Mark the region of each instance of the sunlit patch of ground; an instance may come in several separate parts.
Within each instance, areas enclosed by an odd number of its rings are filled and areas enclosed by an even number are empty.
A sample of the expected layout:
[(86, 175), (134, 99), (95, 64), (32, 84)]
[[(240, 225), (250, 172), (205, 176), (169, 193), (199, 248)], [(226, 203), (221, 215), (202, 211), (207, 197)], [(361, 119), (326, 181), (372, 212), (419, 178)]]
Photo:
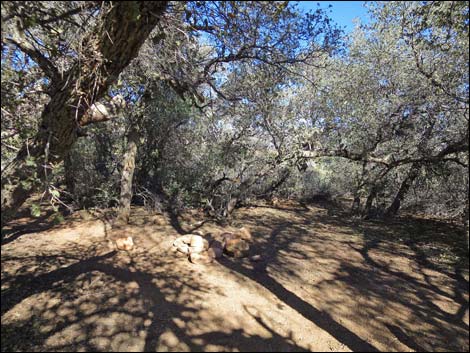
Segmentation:
[[(454, 226), (429, 220), (398, 219), (388, 222), (356, 220), (332, 206), (285, 203), (276, 208), (261, 206), (241, 209), (233, 216), (232, 225), (247, 225), (253, 232), (252, 254), (264, 254), (261, 262), (223, 257), (219, 262), (209, 265), (194, 265), (170, 251), (172, 242), (179, 234), (197, 229), (206, 233), (219, 234), (224, 228), (194, 211), (178, 216), (149, 215), (139, 208), (134, 209), (130, 225), (112, 229), (104, 215), (81, 217), (74, 215), (61, 224), (49, 228), (47, 222), (32, 224), (30, 219), (17, 220), (12, 229), (6, 229), (2, 249), (2, 326), (1, 330), (2, 350), (31, 351), (269, 351), (350, 351), (397, 350), (468, 351), (469, 314), (468, 307), (468, 259), (462, 230)], [(137, 248), (129, 252), (116, 252), (109, 248), (109, 239), (116, 235), (132, 235)]]

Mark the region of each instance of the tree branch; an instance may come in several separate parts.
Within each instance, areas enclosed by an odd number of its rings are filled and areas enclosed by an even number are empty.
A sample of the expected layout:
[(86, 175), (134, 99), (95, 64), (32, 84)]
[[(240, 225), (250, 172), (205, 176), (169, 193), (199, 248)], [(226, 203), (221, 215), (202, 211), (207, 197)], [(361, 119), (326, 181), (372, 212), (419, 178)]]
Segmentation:
[(53, 81), (57, 81), (59, 78), (59, 72), (53, 63), (47, 58), (37, 49), (32, 45), (23, 39), (20, 39), (17, 35), (15, 39), (11, 38), (5, 38), (5, 41), (14, 45), (20, 50), (29, 56), (32, 60), (36, 62), (46, 75)]
[(301, 157), (311, 159), (325, 157), (340, 157), (355, 161), (359, 161), (378, 164), (382, 165), (388, 168), (394, 168), (404, 164), (417, 163), (432, 163), (444, 161), (453, 161), (465, 167), (464, 163), (455, 158), (444, 158), (451, 154), (463, 152), (468, 152), (469, 145), (467, 139), (463, 139), (459, 141), (451, 143), (435, 155), (416, 157), (407, 157), (395, 160), (392, 155), (382, 158), (371, 156), (366, 153), (356, 153), (348, 151), (345, 149), (341, 149), (330, 151), (325, 150), (309, 151), (302, 151)]

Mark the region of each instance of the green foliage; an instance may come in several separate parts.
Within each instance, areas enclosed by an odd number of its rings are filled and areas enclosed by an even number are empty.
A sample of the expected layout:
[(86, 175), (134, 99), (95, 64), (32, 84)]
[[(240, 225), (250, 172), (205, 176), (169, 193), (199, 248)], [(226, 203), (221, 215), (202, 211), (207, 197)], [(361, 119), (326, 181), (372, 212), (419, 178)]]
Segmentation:
[(63, 222), (64, 222), (64, 218), (62, 214), (57, 212), (57, 213), (54, 214), (52, 221), (54, 225), (57, 225)]
[(40, 217), (41, 212), (41, 208), (39, 204), (34, 203), (34, 204), (31, 205), (31, 215), (34, 217)]
[[(128, 105), (119, 117), (101, 124), (84, 128), (86, 135), (75, 144), (64, 165), (54, 170), (50, 191), (55, 207), (61, 202), (73, 203), (77, 207), (114, 207), (119, 201), (122, 164), (127, 132), (135, 126), (140, 136), (133, 185), (135, 203), (165, 198), (173, 207), (203, 206), (219, 215), (225, 214), (229, 202), (236, 199), (239, 205), (257, 198), (282, 197), (312, 199), (316, 194), (360, 197), (363, 203), (369, 198), (378, 215), (389, 206), (409, 177), (412, 184), (401, 200), (402, 208), (449, 216), (458, 214), (466, 207), (468, 188), (468, 110), (468, 5), (464, 2), (374, 2), (369, 4), (372, 20), (367, 26), (361, 25), (347, 38), (340, 38), (341, 33), (321, 9), (304, 15), (289, 2), (190, 2), (174, 3), (134, 60), (120, 76), (110, 93), (123, 95)], [(2, 169), (12, 161), (19, 147), (38, 132), (41, 110), (47, 100), (45, 75), (29, 57), (7, 44), (2, 52), (2, 127), (2, 156)], [(46, 46), (46, 55), (51, 61), (67, 67), (66, 50), (78, 52), (79, 43), (68, 21), (52, 22), (56, 30), (47, 32), (40, 25), (40, 18), (31, 16), (25, 24)], [(47, 13), (61, 13), (73, 6), (60, 2), (56, 5), (47, 3)], [(91, 3), (82, 15), (73, 17), (79, 23), (94, 14), (96, 4)], [(21, 3), (21, 13), (32, 15), (40, 5)], [(25, 189), (39, 180), (33, 174), (20, 181)], [(26, 166), (34, 170), (38, 161), (26, 158)], [(127, 14), (139, 21), (139, 6)], [(40, 215), (39, 205), (33, 206), (30, 213)], [(12, 24), (8, 22), (6, 31), (13, 32)], [(341, 52), (343, 39), (348, 49)], [(17, 11), (7, 4), (7, 11)], [(413, 165), (419, 171), (413, 176)]]

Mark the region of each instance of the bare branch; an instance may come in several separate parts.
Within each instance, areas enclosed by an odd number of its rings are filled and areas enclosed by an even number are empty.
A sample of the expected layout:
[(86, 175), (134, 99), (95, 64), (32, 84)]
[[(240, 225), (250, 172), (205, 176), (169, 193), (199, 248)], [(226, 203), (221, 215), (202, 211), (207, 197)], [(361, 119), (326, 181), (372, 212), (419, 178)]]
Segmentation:
[(57, 81), (59, 78), (59, 72), (53, 63), (47, 58), (37, 49), (32, 45), (25, 40), (15, 35), (16, 39), (10, 38), (5, 38), (5, 41), (14, 45), (20, 50), (29, 56), (33, 60), (34, 60), (47, 76), (53, 81)]

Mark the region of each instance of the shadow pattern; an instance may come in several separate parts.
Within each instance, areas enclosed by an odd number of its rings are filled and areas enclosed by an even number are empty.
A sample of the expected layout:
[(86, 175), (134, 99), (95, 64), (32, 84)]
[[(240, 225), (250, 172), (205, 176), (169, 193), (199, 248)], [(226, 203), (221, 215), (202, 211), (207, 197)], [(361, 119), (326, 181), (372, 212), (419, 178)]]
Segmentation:
[[(426, 250), (432, 241), (441, 250), (451, 238), (453, 249), (459, 248), (456, 235), (453, 239), (452, 229), (431, 224), (398, 221), (388, 222), (366, 222), (350, 218), (338, 209), (305, 205), (273, 209), (263, 207), (237, 212), (234, 220), (253, 229), (252, 254), (262, 253), (264, 260), (254, 263), (246, 259), (223, 258), (209, 270), (189, 264), (181, 259), (170, 256), (162, 247), (149, 252), (146, 248), (129, 252), (110, 251), (100, 244), (90, 247), (71, 245), (66, 248), (31, 254), (17, 254), (10, 250), (2, 253), (1, 327), (2, 351), (77, 351), (208, 351), (307, 351), (319, 349), (299, 342), (292, 331), (284, 334), (268, 320), (268, 313), (246, 302), (241, 315), (248, 321), (229, 326), (228, 318), (217, 314), (217, 308), (207, 308), (205, 301), (209, 296), (227, 296), (208, 274), (236, 283), (239, 288), (248, 288), (261, 297), (273, 296), (278, 304), (288, 307), (316, 329), (310, 334), (326, 333), (337, 345), (332, 348), (359, 351), (400, 350), (445, 350), (468, 351), (468, 258), (443, 265), (435, 262), (435, 253)], [(162, 237), (175, 236), (192, 228), (170, 218), (173, 233), (159, 231)], [(155, 230), (140, 230), (140, 238), (150, 237)], [(269, 311), (278, 310), (274, 301)]]

